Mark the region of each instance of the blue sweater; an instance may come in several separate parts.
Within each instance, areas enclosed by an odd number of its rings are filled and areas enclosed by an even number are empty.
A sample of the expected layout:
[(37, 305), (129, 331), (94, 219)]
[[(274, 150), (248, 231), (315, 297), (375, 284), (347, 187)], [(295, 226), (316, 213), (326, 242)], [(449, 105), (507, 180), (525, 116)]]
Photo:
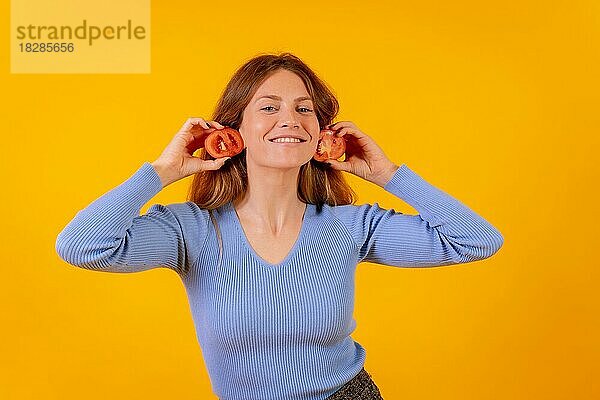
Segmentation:
[(318, 213), (315, 205), (307, 204), (299, 238), (290, 252), (280, 264), (272, 265), (259, 257), (248, 242), (234, 208), (229, 203), (214, 212), (223, 240), (223, 255), (219, 266), (219, 244), (208, 211), (189, 201), (165, 205), (153, 204), (143, 216), (139, 210), (162, 189), (160, 178), (150, 163), (145, 162), (132, 176), (79, 211), (57, 237), (56, 250), (63, 260), (77, 267), (106, 272), (129, 273), (167, 267), (178, 273), (186, 289), (198, 339), (214, 392), (221, 400), (322, 400), (334, 393), (362, 369), (365, 361), (365, 349), (350, 337), (356, 326), (353, 316), (356, 266), (360, 261), (400, 267), (434, 267), (482, 260), (494, 254), (503, 245), (503, 236), (496, 228), (457, 200), (428, 183), (403, 163), (383, 188), (417, 209), (420, 215), (409, 215), (381, 208), (377, 204), (326, 206)]

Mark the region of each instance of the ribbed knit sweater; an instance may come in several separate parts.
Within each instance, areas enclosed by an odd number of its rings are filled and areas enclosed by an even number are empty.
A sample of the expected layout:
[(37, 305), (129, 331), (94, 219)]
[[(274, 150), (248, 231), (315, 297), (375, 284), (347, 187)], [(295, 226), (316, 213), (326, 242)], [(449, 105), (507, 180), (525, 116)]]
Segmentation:
[(419, 215), (409, 215), (374, 204), (331, 206), (325, 205), (318, 213), (315, 205), (307, 203), (299, 236), (292, 249), (281, 263), (274, 265), (264, 260), (252, 249), (231, 201), (214, 212), (223, 240), (222, 258), (220, 264), (218, 239), (207, 210), (190, 201), (165, 205), (154, 204), (141, 216), (140, 209), (162, 189), (160, 178), (151, 164), (146, 161), (132, 176), (79, 211), (57, 236), (56, 249), (63, 261), (78, 267), (105, 272), (130, 273), (162, 267), (171, 269), (179, 275), (186, 289), (198, 340), (211, 381), (213, 392), (222, 400), (322, 400), (334, 393), (363, 368), (366, 354), (364, 348), (350, 337), (357, 324), (353, 318), (356, 267), (360, 261), (399, 267), (430, 267), (472, 262), (490, 257), (503, 245), (503, 237), (497, 229), (462, 203), (427, 182), (403, 163), (383, 188), (417, 209)]

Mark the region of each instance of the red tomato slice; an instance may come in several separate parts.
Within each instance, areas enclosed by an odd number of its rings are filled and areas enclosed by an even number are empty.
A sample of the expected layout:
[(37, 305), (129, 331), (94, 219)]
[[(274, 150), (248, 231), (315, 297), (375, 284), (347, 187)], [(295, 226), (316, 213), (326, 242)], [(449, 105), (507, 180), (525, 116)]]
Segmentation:
[(240, 153), (241, 153), (245, 146), (242, 136), (237, 130), (226, 126), (225, 128), (216, 130), (206, 137), (204, 147), (209, 154), (216, 158), (231, 157)]
[(336, 136), (334, 131), (329, 129), (324, 129), (320, 131), (320, 137), (317, 145), (317, 149), (313, 157), (316, 161), (324, 161), (328, 159), (338, 159), (345, 153), (346, 147), (346, 141), (343, 136), (341, 137)]

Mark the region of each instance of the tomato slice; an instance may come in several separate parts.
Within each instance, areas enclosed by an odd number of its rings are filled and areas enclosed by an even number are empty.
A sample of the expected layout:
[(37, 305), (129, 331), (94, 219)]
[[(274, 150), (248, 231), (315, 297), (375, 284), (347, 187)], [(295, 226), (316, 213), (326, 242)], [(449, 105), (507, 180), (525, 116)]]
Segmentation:
[(324, 161), (328, 159), (338, 159), (345, 153), (346, 147), (346, 142), (345, 138), (336, 136), (334, 131), (329, 129), (324, 129), (320, 131), (320, 137), (317, 145), (317, 149), (313, 157), (316, 161)]
[(206, 151), (211, 155), (216, 158), (231, 157), (240, 153), (241, 153), (245, 146), (245, 144), (241, 135), (238, 131), (230, 127), (224, 127), (226, 128), (216, 130), (206, 137), (204, 144)]

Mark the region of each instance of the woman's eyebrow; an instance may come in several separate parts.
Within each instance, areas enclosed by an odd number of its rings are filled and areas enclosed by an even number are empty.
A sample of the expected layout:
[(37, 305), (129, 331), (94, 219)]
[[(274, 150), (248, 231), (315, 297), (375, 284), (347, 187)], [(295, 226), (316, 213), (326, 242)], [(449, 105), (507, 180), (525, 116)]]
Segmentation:
[[(281, 101), (283, 99), (279, 96), (275, 95), (265, 95), (256, 99), (256, 103), (257, 101), (263, 98), (268, 98)], [(312, 102), (312, 98), (308, 96), (302, 96), (295, 99), (296, 102), (304, 100), (311, 100)]]

